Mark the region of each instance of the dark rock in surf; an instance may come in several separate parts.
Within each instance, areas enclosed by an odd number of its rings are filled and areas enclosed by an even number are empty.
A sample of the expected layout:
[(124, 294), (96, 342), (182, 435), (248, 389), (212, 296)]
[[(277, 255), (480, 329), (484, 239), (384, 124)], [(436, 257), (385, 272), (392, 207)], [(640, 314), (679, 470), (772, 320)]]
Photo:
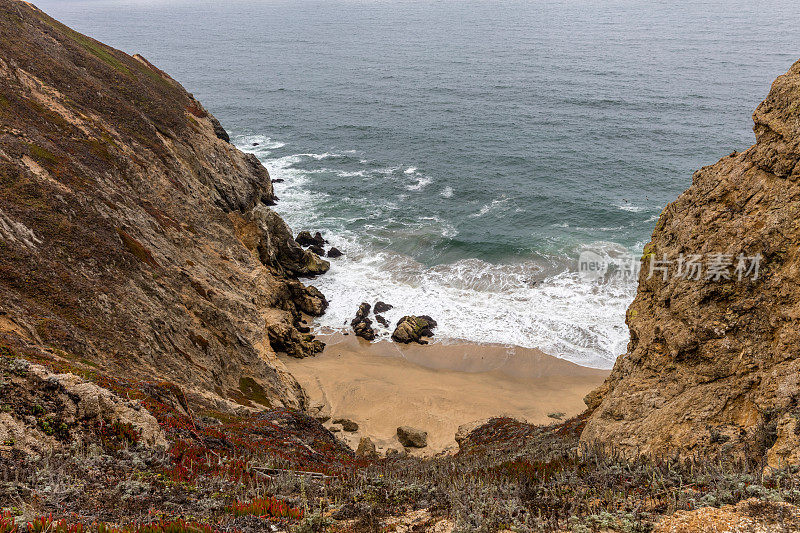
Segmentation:
[(309, 231), (301, 231), (297, 236), (295, 240), (299, 245), (304, 247), (308, 247), (315, 244), (314, 239)]
[(376, 321), (378, 322), (385, 327), (389, 328), (389, 322), (381, 315), (376, 314), (375, 317)]
[(433, 336), (433, 329), (438, 325), (431, 317), (423, 315), (424, 316), (405, 316), (399, 321), (391, 338), (396, 342), (407, 344), (412, 342), (416, 342), (420, 344), (427, 344), (427, 342), (421, 338)]
[(333, 247), (328, 251), (327, 256), (329, 258), (336, 258), (340, 257), (344, 255), (338, 248), (334, 247)]
[(314, 240), (314, 244), (321, 247), (328, 243), (328, 241), (323, 238), (320, 232), (316, 232), (313, 238)]
[(311, 245), (308, 249), (312, 252), (316, 254), (321, 257), (324, 257), (326, 254), (324, 248), (320, 247), (315, 244)]
[(316, 232), (313, 237), (309, 231), (301, 231), (297, 236), (295, 240), (299, 244), (304, 247), (316, 246), (322, 248), (327, 242), (322, 236), (320, 232)]
[(371, 308), (370, 304), (366, 303), (361, 303), (355, 317), (351, 323), (351, 326), (356, 336), (363, 338), (369, 341), (374, 340), (377, 334), (375, 330), (372, 327), (372, 321), (368, 318)]
[(374, 307), (374, 311), (376, 314), (383, 313), (392, 309), (394, 307), (393, 306), (382, 301), (379, 301), (375, 303)]
[(354, 321), (359, 321), (365, 319), (370, 314), (371, 308), (370, 304), (366, 303), (361, 303), (356, 313)]

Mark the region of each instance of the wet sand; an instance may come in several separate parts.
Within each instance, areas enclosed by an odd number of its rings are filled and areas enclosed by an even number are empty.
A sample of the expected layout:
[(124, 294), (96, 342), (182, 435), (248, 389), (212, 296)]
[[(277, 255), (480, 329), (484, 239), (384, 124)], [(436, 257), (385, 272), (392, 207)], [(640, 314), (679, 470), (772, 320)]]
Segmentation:
[(354, 448), (362, 436), (370, 436), (381, 452), (389, 448), (402, 449), (396, 437), (396, 427), (405, 425), (428, 431), (428, 448), (415, 453), (430, 455), (457, 448), (454, 437), (459, 425), (495, 416), (508, 416), (538, 424), (553, 423), (548, 413), (563, 412), (567, 417), (579, 414), (585, 407), (582, 398), (605, 379), (609, 371), (586, 368), (545, 354), (539, 350), (495, 345), (463, 344), (400, 345), (385, 341), (369, 343), (352, 335), (337, 334), (320, 338), (327, 343), (326, 351), (314, 358), (300, 359), (281, 357), (288, 369), (304, 387), (312, 403), (326, 403), (333, 418), (348, 418), (360, 424), (357, 433), (337, 433)]

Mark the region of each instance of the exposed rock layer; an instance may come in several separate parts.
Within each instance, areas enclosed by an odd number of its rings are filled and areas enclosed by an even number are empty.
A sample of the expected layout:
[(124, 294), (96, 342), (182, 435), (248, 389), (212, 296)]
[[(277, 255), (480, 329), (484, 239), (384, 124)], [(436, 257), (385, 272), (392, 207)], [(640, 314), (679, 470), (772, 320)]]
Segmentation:
[[(721, 454), (766, 458), (771, 466), (798, 462), (798, 399), (800, 395), (800, 263), (800, 183), (800, 61), (775, 81), (766, 99), (754, 112), (756, 143), (746, 151), (733, 154), (694, 173), (692, 186), (663, 211), (646, 251), (637, 295), (626, 316), (631, 336), (627, 352), (619, 358), (605, 385), (586, 398), (593, 412), (581, 440), (613, 446), (629, 454)], [(678, 259), (700, 254), (704, 270), (699, 280), (677, 275)], [(661, 269), (649, 277), (652, 259), (674, 261), (665, 282)], [(758, 276), (751, 270), (754, 260), (746, 261), (741, 281), (736, 270), (740, 254), (749, 259), (761, 254)], [(727, 279), (708, 269), (716, 262), (728, 264)]]
[(117, 375), (174, 381), (212, 402), (228, 405), (303, 407), (303, 391), (274, 355), (280, 349), (301, 356), (319, 351), (320, 344), (297, 330), (301, 312), (320, 314), (327, 304), (319, 292), (296, 279), (327, 271), (328, 263), (297, 245), (285, 223), (268, 207), (275, 202), (269, 174), (256, 158), (234, 149), (222, 125), (174, 80), (140, 56), (131, 57), (71, 30), (24, 2), (0, 0), (0, 343), (18, 350), (37, 349), (65, 359), (87, 361)]

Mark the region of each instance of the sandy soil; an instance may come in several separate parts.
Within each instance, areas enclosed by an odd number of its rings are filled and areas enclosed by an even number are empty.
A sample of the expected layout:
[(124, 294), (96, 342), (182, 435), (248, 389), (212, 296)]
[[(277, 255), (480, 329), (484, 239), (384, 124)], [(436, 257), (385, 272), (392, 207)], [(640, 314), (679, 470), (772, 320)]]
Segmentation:
[(329, 406), (333, 418), (348, 418), (360, 424), (357, 433), (338, 432), (352, 447), (356, 447), (361, 436), (370, 436), (382, 452), (389, 448), (403, 449), (396, 437), (397, 426), (407, 425), (428, 431), (428, 448), (416, 453), (427, 455), (457, 448), (454, 437), (459, 425), (494, 416), (505, 415), (539, 424), (551, 423), (548, 413), (563, 412), (568, 417), (584, 411), (583, 396), (602, 382), (609, 372), (586, 368), (547, 355), (538, 350), (494, 345), (461, 344), (401, 345), (384, 341), (370, 344), (352, 335), (337, 334), (321, 339), (328, 343), (326, 350), (317, 357), (304, 359), (281, 358), (308, 393), (311, 403), (322, 402)]

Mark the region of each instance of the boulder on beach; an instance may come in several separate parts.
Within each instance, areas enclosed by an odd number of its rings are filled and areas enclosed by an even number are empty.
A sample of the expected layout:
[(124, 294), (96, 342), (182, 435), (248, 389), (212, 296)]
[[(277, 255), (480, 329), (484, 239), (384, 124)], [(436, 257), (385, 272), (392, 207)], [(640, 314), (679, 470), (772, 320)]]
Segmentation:
[(392, 309), (394, 307), (393, 306), (382, 301), (379, 301), (375, 303), (374, 308), (374, 312), (377, 314), (384, 313)]
[(429, 337), (433, 335), (433, 330), (437, 325), (436, 321), (425, 315), (420, 316), (404, 316), (398, 323), (392, 336), (393, 341), (407, 344), (412, 342), (416, 342), (420, 344), (427, 344), (427, 341), (422, 340), (422, 337)]
[(427, 446), (427, 440), (428, 432), (407, 426), (402, 426), (397, 428), (397, 436), (399, 441), (404, 447), (411, 448), (423, 448)]
[(349, 432), (354, 432), (358, 431), (359, 427), (358, 423), (349, 419), (345, 418), (338, 418), (333, 420), (333, 424), (340, 425), (344, 431)]
[(327, 252), (327, 257), (332, 258), (336, 258), (340, 257), (344, 255), (338, 248), (334, 247), (333, 247)]
[(353, 328), (355, 335), (366, 340), (371, 341), (375, 339), (377, 335), (376, 331), (372, 327), (372, 321), (368, 318), (366, 318), (353, 325)]
[(372, 307), (367, 303), (361, 303), (355, 317), (351, 322), (351, 326), (356, 336), (363, 338), (366, 340), (371, 341), (375, 339), (377, 334), (375, 330), (372, 327), (372, 321), (368, 316)]
[(378, 456), (377, 450), (375, 445), (370, 437), (362, 437), (357, 448), (356, 452), (356, 456), (361, 457), (370, 458), (374, 458)]

